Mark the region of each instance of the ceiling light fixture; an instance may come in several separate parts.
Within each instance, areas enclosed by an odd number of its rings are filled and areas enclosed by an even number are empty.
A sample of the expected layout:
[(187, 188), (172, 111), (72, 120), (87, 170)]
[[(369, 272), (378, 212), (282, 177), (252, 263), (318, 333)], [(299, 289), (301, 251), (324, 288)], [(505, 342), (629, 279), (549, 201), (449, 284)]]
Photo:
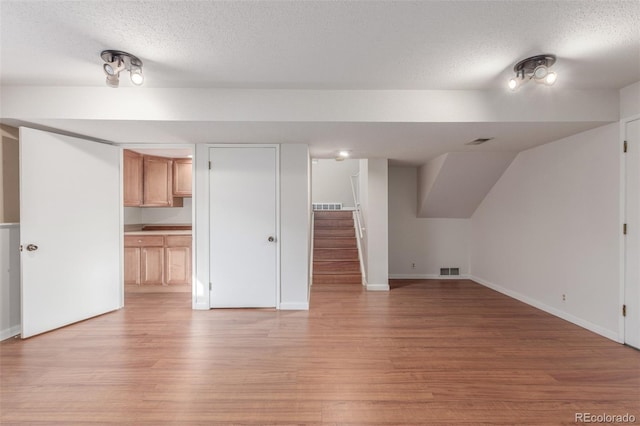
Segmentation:
[(340, 152), (339, 150), (337, 157), (334, 159), (337, 161), (343, 161), (349, 157), (350, 156), (350, 152), (345, 150), (341, 150)]
[(121, 71), (128, 70), (130, 73), (131, 82), (138, 87), (144, 83), (144, 76), (142, 72), (143, 63), (139, 58), (126, 52), (115, 50), (106, 50), (101, 52), (101, 57), (105, 62), (103, 66), (103, 69), (106, 75), (106, 82), (107, 86), (115, 88), (119, 87), (119, 76)]
[(557, 79), (557, 73), (549, 69), (556, 61), (556, 56), (551, 54), (544, 54), (527, 58), (517, 63), (513, 69), (517, 76), (510, 78), (507, 86), (513, 91), (525, 83), (530, 80), (548, 85), (553, 85)]

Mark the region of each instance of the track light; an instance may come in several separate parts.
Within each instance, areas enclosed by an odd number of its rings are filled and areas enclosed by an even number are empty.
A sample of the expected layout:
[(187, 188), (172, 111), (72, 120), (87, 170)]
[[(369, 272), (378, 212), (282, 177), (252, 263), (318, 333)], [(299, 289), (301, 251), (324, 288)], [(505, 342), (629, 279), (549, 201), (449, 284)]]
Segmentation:
[(106, 50), (101, 53), (101, 57), (105, 62), (103, 66), (103, 69), (106, 75), (106, 82), (107, 86), (115, 88), (119, 87), (119, 76), (121, 71), (128, 70), (130, 73), (131, 82), (138, 87), (144, 83), (144, 77), (142, 70), (143, 63), (139, 58), (126, 52), (114, 50)]
[(555, 55), (545, 54), (527, 58), (517, 63), (513, 69), (516, 74), (516, 76), (509, 79), (508, 84), (509, 89), (514, 91), (523, 84), (530, 80), (548, 85), (553, 85), (557, 79), (557, 73), (549, 69), (556, 61)]

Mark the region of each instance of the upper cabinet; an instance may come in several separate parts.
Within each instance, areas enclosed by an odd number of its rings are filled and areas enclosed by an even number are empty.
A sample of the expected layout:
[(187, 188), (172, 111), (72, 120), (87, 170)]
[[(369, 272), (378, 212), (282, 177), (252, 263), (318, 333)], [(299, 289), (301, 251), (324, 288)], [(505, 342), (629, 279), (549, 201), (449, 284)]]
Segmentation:
[(162, 207), (183, 206), (182, 198), (173, 198), (173, 160), (169, 158), (149, 156), (144, 155), (143, 158), (143, 201), (142, 206), (153, 207)]
[(176, 197), (192, 197), (192, 159), (189, 158), (173, 159), (173, 195)]
[(143, 156), (135, 152), (127, 150), (124, 150), (123, 157), (124, 168), (123, 175), (123, 196), (124, 206), (139, 206), (142, 204), (143, 190)]
[(124, 170), (123, 174), (124, 186), (124, 206), (151, 207), (183, 207), (183, 197), (191, 197), (191, 175), (192, 159), (176, 159), (138, 154), (132, 151), (124, 150)]

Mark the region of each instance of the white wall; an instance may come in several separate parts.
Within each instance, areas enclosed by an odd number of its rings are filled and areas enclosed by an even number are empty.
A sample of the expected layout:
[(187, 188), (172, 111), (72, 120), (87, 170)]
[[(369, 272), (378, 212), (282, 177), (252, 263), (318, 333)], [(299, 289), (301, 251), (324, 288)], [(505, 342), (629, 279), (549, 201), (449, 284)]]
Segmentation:
[(626, 118), (633, 117), (640, 115), (640, 81), (620, 89), (620, 118), (622, 119)]
[(283, 144), (280, 148), (280, 199), (281, 203), (280, 218), (280, 248), (281, 278), (280, 309), (309, 309), (309, 253), (310, 243), (309, 239), (311, 207), (309, 203), (309, 154), (307, 145), (289, 144)]
[(337, 202), (343, 204), (343, 207), (354, 208), (354, 204), (351, 186), (351, 176), (357, 174), (359, 169), (359, 164), (358, 160), (352, 160), (336, 161), (332, 159), (317, 159), (315, 164), (312, 164), (312, 203), (318, 203)]
[(0, 341), (20, 333), (21, 329), (20, 298), (20, 254), (18, 249), (20, 244), (19, 232), (19, 226), (16, 224), (0, 224)]
[(360, 189), (361, 204), (364, 215), (365, 238), (363, 243), (366, 248), (363, 252), (368, 290), (389, 290), (388, 280), (389, 256), (388, 221), (388, 159), (368, 159), (360, 161), (361, 184)]
[(192, 222), (192, 198), (183, 198), (183, 207), (124, 207), (124, 224), (188, 224)]
[[(618, 323), (620, 312), (619, 288), (620, 278), (620, 163), (619, 124), (615, 123), (604, 126), (525, 151), (519, 154), (476, 211), (471, 220), (471, 275), (477, 281), (612, 339), (618, 339)], [(562, 294), (566, 294), (566, 301), (562, 301)]]
[[(469, 273), (469, 249), (470, 219), (433, 219), (417, 217), (417, 177), (418, 171), (416, 167), (392, 167), (389, 170), (389, 278), (439, 278), (440, 267), (459, 267), (461, 276)], [(414, 262), (416, 268), (411, 268)]]

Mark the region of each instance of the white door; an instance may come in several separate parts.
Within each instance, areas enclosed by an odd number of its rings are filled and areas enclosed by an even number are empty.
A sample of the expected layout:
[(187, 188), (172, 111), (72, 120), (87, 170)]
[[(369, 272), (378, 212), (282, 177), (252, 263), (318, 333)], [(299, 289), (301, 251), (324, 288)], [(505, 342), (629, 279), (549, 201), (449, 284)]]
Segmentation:
[(120, 149), (112, 146), (26, 128), (20, 128), (20, 196), (21, 244), (23, 248), (21, 258), (22, 338), (29, 337), (120, 308), (122, 304), (120, 261), (120, 204), (120, 179), (119, 175)]
[(626, 204), (625, 221), (627, 225), (627, 234), (625, 238), (625, 296), (626, 316), (624, 317), (625, 343), (636, 348), (640, 348), (640, 120), (636, 120), (626, 124), (627, 153), (625, 157), (626, 161)]
[(277, 232), (276, 187), (277, 159), (275, 147), (216, 147), (209, 150), (211, 166), (209, 177), (210, 199), (210, 280), (211, 284), (210, 307), (275, 307), (277, 298)]

